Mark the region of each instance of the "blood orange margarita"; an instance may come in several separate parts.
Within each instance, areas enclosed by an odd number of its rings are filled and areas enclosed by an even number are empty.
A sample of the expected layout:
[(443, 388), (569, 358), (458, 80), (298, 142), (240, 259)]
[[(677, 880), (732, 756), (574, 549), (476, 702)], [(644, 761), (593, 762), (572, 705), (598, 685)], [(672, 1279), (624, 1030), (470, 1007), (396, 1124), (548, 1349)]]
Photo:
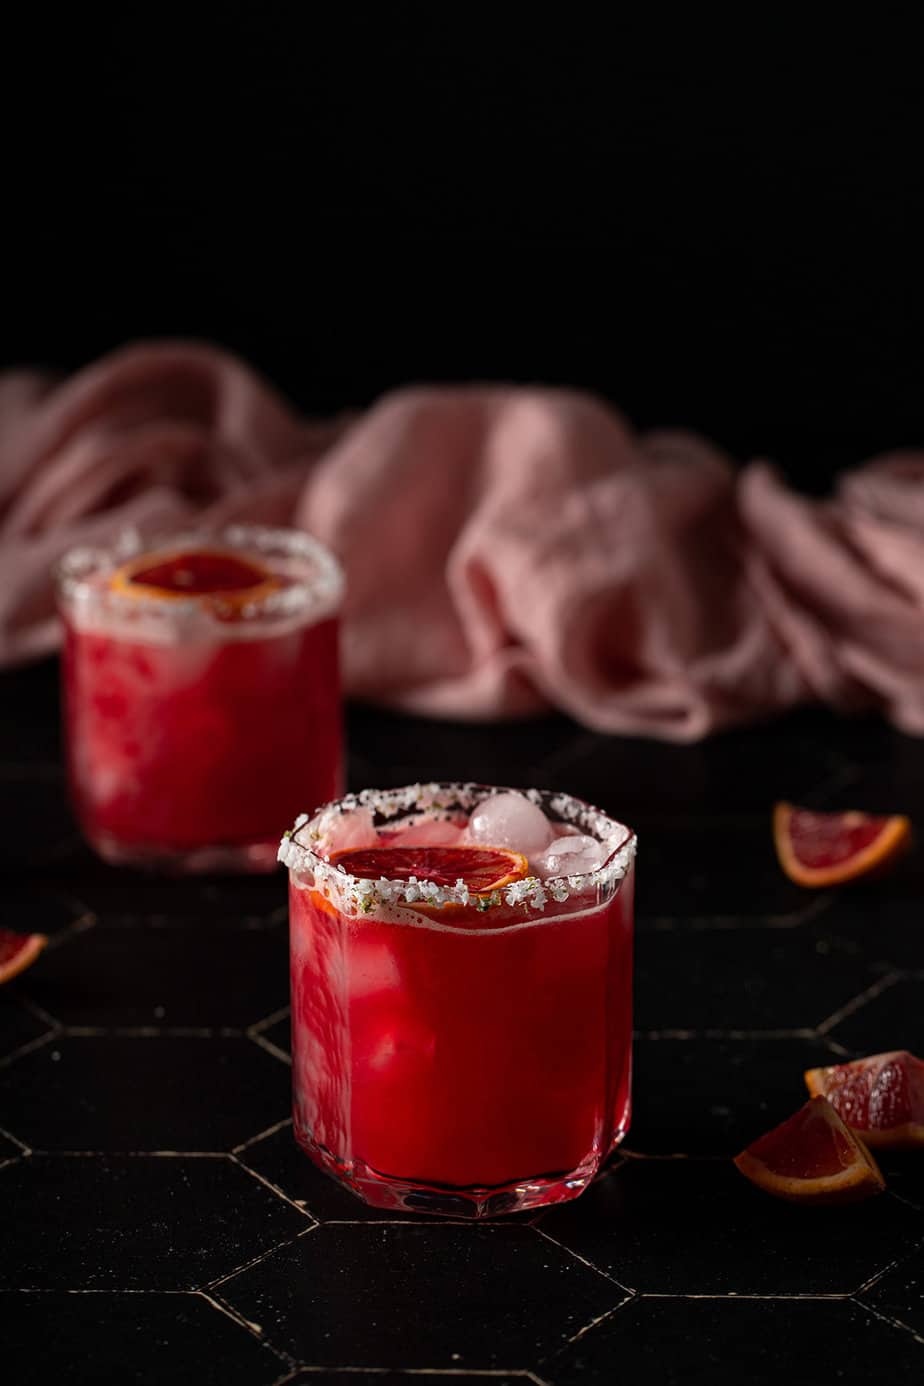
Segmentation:
[(320, 799), (340, 792), (342, 741), (338, 661), (338, 616), (343, 584), (336, 561), (311, 538), (298, 532), (238, 526), (218, 533), (175, 537), (145, 549), (131, 536), (111, 550), (83, 549), (69, 553), (59, 569), (59, 603), (65, 630), (62, 672), (68, 764), (73, 802), (86, 838), (106, 860), (185, 871), (216, 869), (264, 870), (273, 867), (278, 835), (309, 791)]
[(631, 1001), (634, 834), (599, 811), (567, 795), (442, 784), (350, 796), (297, 823), (279, 850), (289, 870), (295, 1138), (315, 1162), (373, 1205), (478, 1217), (569, 1199), (580, 1193), (628, 1128), (630, 1113)]

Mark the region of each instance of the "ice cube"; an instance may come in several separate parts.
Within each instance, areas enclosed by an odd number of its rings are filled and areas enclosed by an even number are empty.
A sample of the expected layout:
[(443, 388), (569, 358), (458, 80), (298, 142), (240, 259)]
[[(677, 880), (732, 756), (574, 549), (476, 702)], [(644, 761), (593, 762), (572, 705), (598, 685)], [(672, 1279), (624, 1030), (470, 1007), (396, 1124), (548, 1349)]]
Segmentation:
[(472, 814), (468, 827), (469, 841), (521, 852), (529, 857), (543, 853), (552, 836), (551, 826), (540, 808), (515, 790), (494, 795), (482, 801)]
[(555, 876), (566, 876), (592, 873), (602, 864), (604, 857), (604, 846), (596, 839), (588, 835), (573, 835), (559, 836), (539, 855), (532, 859), (530, 864), (535, 874), (544, 879)]

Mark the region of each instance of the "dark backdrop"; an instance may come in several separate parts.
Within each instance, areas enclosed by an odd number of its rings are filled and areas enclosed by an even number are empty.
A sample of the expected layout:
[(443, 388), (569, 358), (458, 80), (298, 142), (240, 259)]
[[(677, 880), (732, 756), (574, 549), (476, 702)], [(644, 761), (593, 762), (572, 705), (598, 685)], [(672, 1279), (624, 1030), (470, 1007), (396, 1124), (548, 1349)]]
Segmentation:
[(185, 15), (135, 11), (94, 28), (84, 13), (67, 28), (50, 8), (8, 33), (5, 47), (7, 272), (2, 327), (2, 362), (38, 361), (69, 368), (140, 334), (209, 336), (248, 356), (309, 411), (360, 404), (406, 380), (493, 378), (578, 384), (603, 392), (640, 424), (688, 424), (714, 435), (738, 456), (771, 455), (804, 487), (823, 488), (835, 470), (891, 445), (924, 444), (922, 312), (921, 83), (918, 43), (902, 27), (823, 25), (759, 19), (760, 7), (741, 7), (740, 21), (706, 28), (698, 6), (682, 22), (667, 9), (604, 31), (593, 8), (562, 8), (548, 25), (511, 9), (410, 12), (405, 6), (359, 7), (324, 22), (295, 7), (266, 7), (246, 18), (188, 7)]

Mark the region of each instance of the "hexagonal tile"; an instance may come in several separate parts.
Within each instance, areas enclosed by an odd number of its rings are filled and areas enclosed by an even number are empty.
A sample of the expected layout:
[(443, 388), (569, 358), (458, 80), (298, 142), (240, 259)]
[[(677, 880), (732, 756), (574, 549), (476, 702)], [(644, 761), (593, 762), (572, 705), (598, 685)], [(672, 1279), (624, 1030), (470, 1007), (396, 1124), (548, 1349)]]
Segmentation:
[(891, 1198), (880, 1198), (844, 1213), (843, 1209), (806, 1210), (773, 1199), (748, 1184), (729, 1161), (629, 1159), (607, 1173), (576, 1201), (551, 1210), (540, 1220), (542, 1230), (624, 1284), (646, 1294), (847, 1294), (859, 1288), (870, 1276), (924, 1237), (924, 1221)]
[(20, 1000), (24, 977), (6, 985), (0, 998), (0, 1058), (12, 1054), (43, 1035), (51, 1033), (53, 1027), (30, 1011)]
[(50, 953), (29, 979), (29, 993), (44, 1009), (70, 1026), (121, 1026), (244, 1027), (288, 1003), (289, 985), (287, 931), (281, 924), (269, 929), (184, 929), (181, 936), (175, 930), (159, 928), (127, 928), (100, 924)]
[(585, 1386), (612, 1386), (615, 1363), (622, 1378), (698, 1386), (773, 1386), (780, 1381), (805, 1386), (844, 1380), (892, 1386), (894, 1382), (917, 1379), (924, 1361), (920, 1344), (906, 1332), (869, 1316), (856, 1302), (814, 1300), (764, 1301), (725, 1299), (641, 1299), (627, 1305), (539, 1368), (542, 1376), (555, 1386), (578, 1382)]
[(258, 1026), (258, 1032), (261, 1037), (271, 1044), (283, 1054), (291, 1056), (291, 1019), (288, 1014), (268, 1026)]
[(65, 890), (51, 890), (31, 881), (27, 883), (5, 883), (0, 909), (0, 925), (25, 933), (38, 932), (53, 936), (63, 932), (88, 913), (86, 904)]
[(359, 1372), (352, 1370), (313, 1369), (308, 1368), (285, 1380), (286, 1386), (357, 1386), (357, 1378), (372, 1376), (376, 1386), (535, 1386), (536, 1376), (527, 1372), (501, 1372), (467, 1373), (454, 1370), (450, 1373), (442, 1372), (423, 1372), (416, 1370), (411, 1374), (398, 1370), (384, 1370), (378, 1369), (373, 1372)]
[(246, 1038), (215, 1039), (65, 1036), (19, 1059), (0, 1072), (0, 1107), (10, 1128), (37, 1150), (158, 1151), (217, 1151), (229, 1149), (288, 1115), (290, 1104), (290, 1071)]
[(747, 919), (799, 916), (809, 903), (806, 891), (790, 882), (779, 866), (772, 843), (769, 802), (766, 813), (749, 816), (686, 815), (676, 819), (638, 818), (632, 825), (640, 837), (636, 911), (642, 924), (647, 917), (699, 918), (719, 916)]
[(80, 850), (78, 829), (70, 809), (63, 781), (50, 786), (44, 779), (23, 778), (15, 784), (15, 811), (4, 814), (4, 829), (0, 842), (0, 869), (12, 876), (27, 871), (43, 871), (57, 865), (74, 849)]
[(863, 1295), (863, 1300), (884, 1314), (907, 1326), (924, 1340), (924, 1245), (913, 1254), (887, 1273)]
[(174, 879), (122, 869), (116, 870), (102, 866), (77, 879), (74, 888), (104, 923), (127, 923), (186, 928), (219, 927), (260, 927), (268, 922), (285, 921), (287, 900), (285, 875), (281, 868), (269, 874), (190, 878), (179, 883)]
[(838, 1021), (829, 1031), (832, 1038), (857, 1054), (870, 1054), (898, 1049), (908, 1049), (919, 1054), (924, 1053), (924, 978), (900, 978)]
[(837, 939), (799, 929), (731, 929), (667, 930), (639, 933), (636, 949), (636, 1024), (640, 1030), (680, 1029), (769, 1030), (812, 1028), (872, 983), (878, 974), (854, 947)]
[(878, 973), (906, 969), (912, 970), (924, 966), (924, 923), (909, 906), (907, 887), (895, 891), (896, 881), (875, 880), (840, 891), (817, 926), (821, 934), (854, 948), (871, 962)]
[(23, 1153), (21, 1147), (12, 1140), (8, 1138), (6, 1134), (0, 1131), (0, 1164), (5, 1164), (7, 1161), (18, 1158)]
[(304, 1231), (311, 1221), (228, 1159), (113, 1156), (30, 1156), (4, 1172), (5, 1254), (0, 1270), (0, 1289), (194, 1289)]
[(924, 1161), (919, 1150), (896, 1152), (881, 1150), (877, 1152), (877, 1158), (890, 1190), (908, 1203), (924, 1212)]
[(82, 1380), (126, 1386), (148, 1386), (169, 1381), (170, 1386), (201, 1386), (204, 1381), (222, 1382), (222, 1386), (271, 1386), (286, 1373), (286, 1366), (276, 1353), (200, 1296), (173, 1294), (86, 1294), (2, 1292), (0, 1296), (4, 1367), (15, 1386), (41, 1386)]
[(766, 1130), (782, 1121), (807, 1099), (801, 1073), (807, 1068), (837, 1061), (823, 1042), (809, 1039), (730, 1039), (724, 1038), (648, 1039), (641, 1037), (635, 1041), (633, 1087), (634, 1117), (625, 1143), (630, 1150), (653, 1154), (733, 1155)]
[[(622, 1289), (523, 1226), (462, 1227), (451, 1223), (367, 1225), (323, 1225), (220, 1286), (223, 1298), (249, 1319), (260, 1323), (272, 1343), (309, 1364), (321, 1366), (413, 1367), (526, 1369), (555, 1350), (582, 1327), (626, 1298)], [(407, 1305), (419, 1303), (423, 1285), (427, 1296), (409, 1331)], [(374, 1332), (359, 1331), (359, 1325), (374, 1327)]]

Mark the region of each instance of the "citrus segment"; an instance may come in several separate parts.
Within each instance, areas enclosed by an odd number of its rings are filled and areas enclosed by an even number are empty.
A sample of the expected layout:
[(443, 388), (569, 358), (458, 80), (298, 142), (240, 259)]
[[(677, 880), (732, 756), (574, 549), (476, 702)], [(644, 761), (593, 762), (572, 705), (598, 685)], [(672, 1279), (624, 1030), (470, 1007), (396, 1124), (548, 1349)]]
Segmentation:
[(907, 846), (910, 840), (910, 821), (902, 815), (874, 816), (858, 811), (838, 813), (819, 813), (783, 802), (775, 806), (773, 818), (774, 841), (781, 866), (791, 880), (804, 886), (817, 887), (839, 884), (882, 868)]
[(26, 935), (0, 928), (0, 984), (8, 981), (23, 971), (33, 963), (47, 943), (47, 935), (35, 933)]
[(115, 591), (136, 596), (153, 596), (165, 600), (188, 599), (192, 597), (215, 597), (231, 604), (239, 604), (260, 599), (278, 588), (280, 584), (265, 568), (255, 562), (232, 553), (207, 550), (193, 550), (156, 557), (149, 554), (123, 565), (110, 577), (110, 585)]
[(790, 1118), (761, 1137), (735, 1158), (734, 1164), (747, 1179), (773, 1196), (789, 1201), (817, 1205), (860, 1201), (884, 1189), (885, 1183), (873, 1158), (824, 1097), (814, 1097)]
[(502, 848), (485, 847), (413, 846), (381, 846), (343, 850), (332, 855), (331, 861), (357, 878), (407, 881), (412, 877), (433, 882), (440, 887), (453, 887), (460, 878), (473, 895), (489, 893), (523, 878), (528, 874), (528, 861), (522, 854)]
[(904, 1149), (924, 1146), (924, 1063), (907, 1051), (892, 1051), (839, 1065), (808, 1070), (804, 1076), (809, 1092), (826, 1098), (847, 1126), (862, 1138), (865, 1144), (879, 1148)]

